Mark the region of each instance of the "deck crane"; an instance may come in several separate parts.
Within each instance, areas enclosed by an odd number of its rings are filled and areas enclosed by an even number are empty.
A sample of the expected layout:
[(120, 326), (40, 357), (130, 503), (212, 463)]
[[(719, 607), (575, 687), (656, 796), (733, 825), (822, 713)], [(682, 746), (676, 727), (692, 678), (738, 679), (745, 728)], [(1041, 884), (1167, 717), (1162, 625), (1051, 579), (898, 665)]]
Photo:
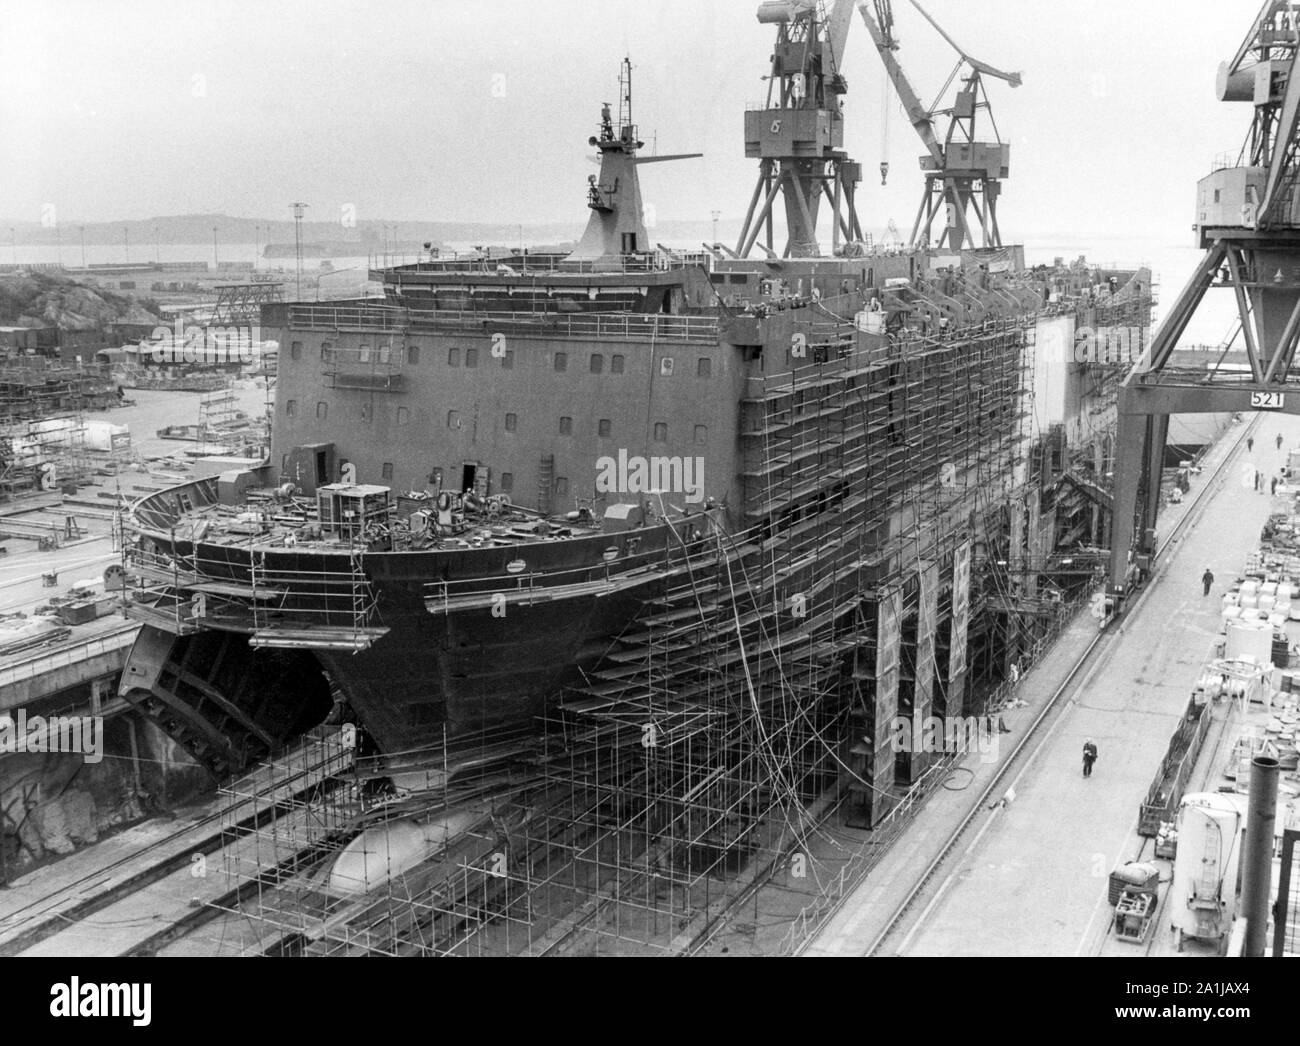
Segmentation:
[(746, 156), (760, 159), (759, 175), (736, 250), (738, 257), (747, 257), (764, 231), (767, 254), (774, 255), (774, 206), (779, 195), (783, 198), (788, 236), (784, 257), (817, 257), (820, 253), (817, 232), (820, 203), (824, 195), (831, 204), (833, 252), (839, 253), (841, 243), (864, 240), (855, 205), (855, 189), (861, 179), (861, 167), (842, 150), (844, 122), (841, 99), (848, 87), (840, 70), (855, 0), (766, 0), (757, 11), (758, 22), (778, 26), (766, 101), (744, 113)]
[[(859, 3), (859, 10), (904, 110), (927, 150), (921, 159), (926, 185), (912, 233), (912, 244), (928, 244), (934, 221), (942, 209), (946, 221), (936, 246), (952, 249), (1002, 246), (996, 210), (1002, 180), (1009, 175), (1009, 144), (1000, 141), (983, 80), (987, 75), (1017, 87), (1023, 82), (1019, 73), (1007, 73), (972, 57), (959, 46), (915, 0), (911, 3), (959, 55), (959, 60), (939, 96), (940, 100), (959, 76), (962, 83), (950, 108), (924, 107), (897, 58), (899, 44), (895, 34), (891, 0), (875, 0)], [(988, 117), (995, 140), (977, 141), (977, 117), (982, 110)], [(942, 143), (936, 135), (937, 117), (949, 117), (947, 133)], [(980, 242), (976, 244), (970, 221), (972, 210), (978, 223)], [(882, 162), (882, 180), (888, 170), (887, 162)]]
[[(1300, 123), (1300, 4), (1292, 0), (1266, 0), (1233, 59), (1220, 65), (1217, 81), (1218, 100), (1252, 104), (1252, 123), (1236, 165), (1221, 164), (1198, 183), (1196, 244), (1206, 252), (1146, 351), (1125, 380), (1119, 392), (1115, 471), (1115, 505), (1109, 574), (1109, 597), (1118, 612), (1133, 581), (1151, 569), (1169, 414), (1260, 411), (1300, 414), (1300, 375), (1293, 364), (1300, 335)], [(1230, 289), (1235, 297), (1250, 375), (1178, 368), (1172, 353), (1210, 288)]]

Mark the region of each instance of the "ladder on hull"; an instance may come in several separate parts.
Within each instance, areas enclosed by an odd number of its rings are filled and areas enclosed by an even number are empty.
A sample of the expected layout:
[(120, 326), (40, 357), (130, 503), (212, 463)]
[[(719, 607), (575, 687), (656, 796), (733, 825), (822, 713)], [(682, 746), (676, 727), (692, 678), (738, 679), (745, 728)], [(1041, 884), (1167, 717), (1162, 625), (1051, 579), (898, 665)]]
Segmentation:
[(554, 486), (554, 455), (543, 455), (540, 459), (538, 477), (538, 487), (537, 510), (545, 514), (549, 514), (553, 511), (552, 502), (552, 494)]

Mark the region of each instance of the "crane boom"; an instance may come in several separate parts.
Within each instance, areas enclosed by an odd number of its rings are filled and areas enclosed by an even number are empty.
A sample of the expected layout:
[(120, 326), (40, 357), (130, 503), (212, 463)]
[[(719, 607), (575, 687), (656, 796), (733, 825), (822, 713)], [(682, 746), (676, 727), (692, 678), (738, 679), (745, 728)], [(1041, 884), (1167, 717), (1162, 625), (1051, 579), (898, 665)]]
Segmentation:
[(1234, 75), (1242, 68), (1251, 52), (1257, 45), (1260, 31), (1263, 25), (1275, 12), (1278, 6), (1275, 0), (1265, 0), (1263, 5), (1250, 30), (1231, 62), (1227, 64), (1227, 75)]
[[(1300, 48), (1291, 56), (1290, 69), (1276, 132), (1276, 145), (1270, 158), (1265, 189), (1258, 210), (1261, 225), (1270, 225), (1280, 216), (1273, 213), (1280, 208), (1283, 182), (1294, 175), (1296, 133), (1300, 128)], [(1290, 214), (1281, 215), (1284, 224), (1290, 221)]]
[(833, 70), (840, 73), (843, 68), (843, 61), (855, 0), (833, 0), (830, 12), (826, 20), (825, 36), (831, 51)]
[(887, 1), (875, 0), (876, 11), (880, 24), (872, 17), (866, 2), (860, 3), (858, 9), (879, 53), (885, 68), (910, 122), (917, 132), (934, 162), (941, 167), (944, 162), (944, 149), (934, 133), (932, 117), (921, 101), (894, 53), (897, 46), (892, 34), (892, 16)]
[[(926, 184), (912, 234), (912, 244), (927, 243), (935, 220), (943, 220), (943, 230), (937, 246), (958, 249), (977, 246), (974, 232), (979, 232), (983, 247), (1002, 247), (996, 209), (1003, 179), (1008, 178), (1010, 147), (998, 135), (982, 78), (985, 74), (1019, 87), (1021, 75), (1002, 71), (975, 59), (961, 49), (915, 0), (911, 1), (919, 12), (961, 56), (949, 84), (968, 66), (971, 71), (963, 76), (950, 108), (925, 108), (898, 60), (891, 0), (872, 0), (875, 18), (865, 0), (858, 7), (903, 109), (925, 146), (926, 154), (920, 158)], [(976, 122), (985, 113), (995, 135), (991, 141), (980, 138)], [(948, 119), (947, 135), (940, 141), (933, 120), (941, 115)], [(881, 162), (882, 181), (889, 170), (888, 159)]]
[(1023, 81), (1020, 72), (1007, 73), (976, 59), (963, 50), (941, 26), (933, 19), (917, 0), (911, 0), (912, 4), (931, 25), (958, 54), (966, 63), (979, 72), (1005, 81), (1013, 87), (1020, 87)]

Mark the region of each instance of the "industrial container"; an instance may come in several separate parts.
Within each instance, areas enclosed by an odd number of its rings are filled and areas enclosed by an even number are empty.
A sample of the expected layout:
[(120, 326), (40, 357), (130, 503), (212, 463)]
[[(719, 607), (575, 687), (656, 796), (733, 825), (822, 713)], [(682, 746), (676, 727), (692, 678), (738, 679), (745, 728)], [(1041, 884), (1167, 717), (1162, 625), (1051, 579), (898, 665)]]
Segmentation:
[(1110, 873), (1108, 893), (1108, 903), (1113, 906), (1117, 904), (1124, 889), (1129, 888), (1153, 892), (1157, 889), (1159, 882), (1159, 868), (1148, 863), (1129, 862)]
[(66, 624), (72, 626), (88, 623), (96, 619), (97, 615), (94, 602), (87, 600), (79, 600), (59, 606), (57, 612), (60, 619)]
[(1179, 808), (1177, 822), (1178, 843), (1169, 897), (1172, 929), (1177, 947), (1181, 951), (1185, 938), (1223, 942), (1231, 927), (1236, 907), (1236, 886), (1244, 822), (1244, 809), (1232, 796), (1214, 793), (1194, 793), (1184, 797)]
[(1266, 621), (1238, 619), (1228, 620), (1226, 626), (1225, 657), (1232, 660), (1247, 660), (1259, 665), (1267, 665), (1271, 663), (1273, 631)]

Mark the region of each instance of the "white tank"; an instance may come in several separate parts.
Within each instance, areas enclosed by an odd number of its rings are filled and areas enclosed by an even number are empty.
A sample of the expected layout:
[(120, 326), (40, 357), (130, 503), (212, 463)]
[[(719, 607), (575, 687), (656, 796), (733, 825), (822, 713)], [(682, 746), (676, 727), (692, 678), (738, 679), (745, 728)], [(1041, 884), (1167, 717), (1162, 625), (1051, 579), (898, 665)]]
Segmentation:
[(867, 333), (880, 335), (885, 333), (886, 314), (882, 311), (864, 310), (855, 314), (855, 322), (858, 329)]
[(1226, 629), (1225, 657), (1231, 659), (1250, 660), (1259, 665), (1266, 666), (1271, 665), (1272, 628), (1265, 620), (1229, 620)]
[(1217, 793), (1192, 793), (1182, 798), (1177, 815), (1177, 848), (1168, 904), (1174, 936), (1180, 951), (1184, 937), (1215, 941), (1223, 940), (1230, 930), (1235, 915), (1237, 874), (1242, 842), (1244, 811), (1238, 800), (1231, 796)]
[(329, 874), (327, 891), (332, 895), (345, 897), (362, 895), (386, 884), (433, 856), (484, 818), (483, 810), (471, 808), (441, 815), (424, 822), (405, 820), (369, 828), (348, 844), (335, 860)]

